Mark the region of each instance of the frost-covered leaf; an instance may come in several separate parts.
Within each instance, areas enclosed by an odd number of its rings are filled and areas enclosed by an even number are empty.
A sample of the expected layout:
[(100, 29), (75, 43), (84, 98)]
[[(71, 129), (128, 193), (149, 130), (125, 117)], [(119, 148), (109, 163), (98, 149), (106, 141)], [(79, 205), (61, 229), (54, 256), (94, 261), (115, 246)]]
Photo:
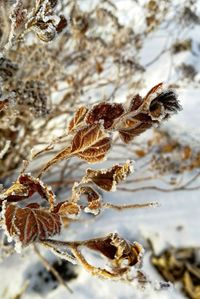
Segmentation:
[(82, 159), (87, 161), (91, 163), (99, 162), (103, 160), (111, 146), (111, 140), (107, 135), (100, 124), (95, 124), (91, 126), (87, 126), (79, 130), (75, 135), (72, 141), (71, 150), (72, 155), (76, 155)]
[(131, 142), (134, 138), (138, 136), (144, 132), (148, 129), (152, 127), (152, 123), (142, 123), (141, 121), (137, 121), (136, 119), (136, 123), (135, 127), (125, 128), (119, 130), (119, 134), (123, 142), (127, 144)]
[(37, 178), (35, 178), (29, 174), (24, 173), (20, 175), (15, 183), (3, 193), (0, 195), (0, 199), (1, 201), (5, 200), (8, 202), (15, 202), (23, 200), (32, 196), (35, 192), (39, 193), (40, 196), (48, 201), (50, 205), (50, 208), (53, 209), (55, 200), (55, 196), (53, 192), (49, 186), (45, 185), (42, 181)]
[(115, 165), (111, 168), (109, 169), (97, 170), (91, 169), (87, 169), (86, 174), (84, 178), (85, 182), (92, 182), (98, 186), (100, 188), (107, 191), (111, 191), (115, 190), (117, 184), (126, 179), (127, 175), (129, 175), (132, 171), (133, 166), (132, 165), (131, 161), (127, 161), (124, 165)]
[(92, 126), (86, 126), (78, 130), (75, 134), (71, 142), (71, 146), (68, 147), (61, 151), (52, 159), (44, 166), (41, 173), (43, 173), (49, 169), (52, 166), (63, 160), (68, 159), (73, 156), (77, 156), (82, 159), (90, 163), (94, 163), (101, 162), (105, 157), (107, 153), (111, 146), (111, 139), (109, 138), (100, 124), (96, 124)]
[(17, 241), (21, 242), (22, 246), (26, 246), (30, 244), (35, 241), (44, 240), (56, 234), (60, 233), (61, 223), (60, 216), (54, 213), (51, 213), (44, 210), (40, 209), (38, 204), (31, 204), (24, 208), (20, 208), (12, 204), (8, 204), (5, 209), (4, 216), (6, 229), (9, 235)]
[(99, 214), (101, 208), (101, 204), (102, 200), (100, 194), (93, 189), (92, 187), (88, 186), (81, 186), (79, 190), (80, 194), (86, 195), (88, 203), (86, 207), (84, 207), (84, 211), (87, 213), (91, 213), (95, 215)]
[(59, 203), (57, 208), (56, 206), (57, 213), (62, 216), (67, 216), (65, 217), (73, 218), (79, 216), (79, 215), (81, 211), (80, 207), (77, 203), (71, 202), (62, 202), (60, 205)]
[(85, 106), (81, 106), (75, 113), (74, 117), (72, 119), (69, 123), (68, 128), (68, 132), (72, 132), (73, 130), (78, 128), (79, 126), (83, 121), (88, 110)]
[(84, 245), (89, 248), (93, 250), (98, 251), (109, 259), (114, 260), (117, 266), (123, 266), (124, 259), (125, 260), (126, 260), (128, 266), (132, 266), (136, 264), (141, 261), (141, 256), (143, 252), (143, 249), (141, 245), (137, 243), (132, 244), (115, 233), (116, 234), (111, 234), (106, 237), (102, 238), (99, 238), (91, 240), (84, 242)]
[[(137, 267), (141, 265), (143, 250), (142, 246), (138, 242), (131, 243), (126, 240), (115, 233), (116, 234), (111, 234), (105, 237), (93, 239), (86, 241), (74, 242), (72, 249), (72, 252), (77, 259), (83, 266), (87, 270), (96, 275), (106, 278), (116, 278), (120, 279), (123, 276), (130, 271), (131, 267), (137, 266)], [(108, 259), (109, 263), (106, 267), (98, 268), (90, 264), (85, 258), (82, 252), (81, 248), (87, 248), (95, 251), (99, 253)], [(107, 270), (107, 266), (110, 268)]]
[(105, 129), (107, 129), (111, 128), (113, 124), (115, 119), (119, 117), (124, 113), (124, 109), (122, 104), (116, 103), (108, 103), (104, 102), (94, 106), (92, 109), (90, 109), (86, 117), (86, 123), (92, 125), (95, 123), (98, 123), (99, 121), (103, 121), (103, 125)]
[(175, 113), (181, 109), (181, 107), (174, 92), (172, 90), (164, 89), (162, 82), (152, 88), (143, 99), (138, 95), (134, 96), (130, 103), (129, 107), (126, 113), (124, 113), (115, 126), (115, 129), (118, 130), (120, 136), (123, 142), (127, 143), (131, 142), (134, 138), (153, 126), (154, 125), (159, 125), (162, 120), (169, 118), (170, 115)]

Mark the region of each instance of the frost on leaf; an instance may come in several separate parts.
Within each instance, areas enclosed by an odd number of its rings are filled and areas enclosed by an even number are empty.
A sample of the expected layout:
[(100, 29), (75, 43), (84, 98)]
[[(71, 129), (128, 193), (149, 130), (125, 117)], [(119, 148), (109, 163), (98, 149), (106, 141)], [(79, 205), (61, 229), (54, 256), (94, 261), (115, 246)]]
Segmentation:
[(61, 202), (63, 203), (59, 203), (55, 208), (54, 211), (60, 215), (63, 216), (67, 217), (72, 218), (79, 216), (81, 210), (79, 205), (77, 203), (71, 202)]
[(101, 197), (92, 187), (88, 186), (81, 186), (79, 190), (80, 194), (82, 194), (86, 196), (87, 200), (88, 203), (86, 207), (84, 207), (84, 211), (87, 213), (91, 213), (95, 215), (99, 214), (101, 209), (101, 204), (102, 200)]
[(107, 236), (107, 237), (90, 240), (84, 243), (85, 246), (91, 249), (99, 252), (108, 258), (114, 261), (116, 265), (120, 266), (123, 265), (123, 261), (127, 259), (127, 264), (128, 266), (132, 266), (140, 262), (141, 256), (143, 250), (141, 246), (137, 243), (132, 244), (115, 233), (116, 234), (111, 234)]
[(91, 126), (87, 126), (79, 130), (75, 135), (72, 141), (71, 149), (71, 153), (76, 155), (82, 159), (87, 161), (88, 162), (93, 163), (102, 161), (105, 157), (107, 153), (111, 146), (111, 140), (107, 135), (99, 123)]
[(129, 160), (123, 165), (115, 165), (111, 168), (109, 169), (99, 170), (87, 169), (84, 179), (87, 182), (92, 182), (98, 186), (100, 188), (106, 191), (111, 191), (115, 190), (116, 185), (122, 181), (126, 179), (126, 178), (132, 171), (132, 164)]
[(94, 106), (88, 113), (86, 117), (86, 123), (92, 125), (95, 123), (97, 123), (102, 120), (103, 120), (103, 124), (105, 129), (107, 129), (111, 128), (113, 124), (115, 119), (119, 117), (124, 113), (124, 109), (122, 104), (116, 103), (112, 104), (103, 102)]
[(85, 106), (81, 106), (75, 113), (74, 117), (72, 119), (69, 123), (68, 127), (68, 131), (69, 133), (73, 131), (75, 129), (77, 129), (80, 124), (82, 124), (83, 121), (88, 110)]
[(4, 216), (6, 229), (10, 236), (16, 240), (21, 242), (22, 246), (26, 246), (30, 244), (35, 241), (43, 240), (56, 234), (60, 233), (61, 223), (60, 216), (54, 213), (51, 213), (41, 209), (39, 209), (39, 205), (35, 203), (36, 204), (31, 204), (24, 208), (20, 208), (15, 205), (10, 204), (5, 208), (5, 212)]
[(30, 197), (35, 193), (37, 192), (41, 197), (46, 199), (49, 203), (52, 210), (54, 206), (55, 196), (53, 192), (50, 187), (46, 186), (42, 181), (28, 174), (21, 174), (18, 178), (16, 182), (2, 194), (0, 196), (0, 200), (3, 201), (3, 200), (7, 200), (7, 202), (16, 202)]
[[(87, 241), (79, 242), (74, 242), (73, 248), (76, 249), (72, 251), (81, 264), (89, 271), (93, 274), (98, 275), (105, 278), (116, 278), (120, 279), (120, 278), (131, 270), (131, 267), (135, 266), (140, 267), (142, 259), (143, 252), (143, 248), (140, 244), (135, 242), (133, 243), (129, 242), (121, 237), (117, 234), (112, 234), (105, 237), (93, 239)], [(108, 259), (109, 263), (109, 270), (102, 268), (98, 268), (89, 264), (82, 254), (81, 247), (88, 248), (97, 252)]]
[(170, 114), (175, 113), (181, 109), (181, 107), (177, 99), (177, 98), (176, 94), (171, 90), (165, 89), (164, 90), (162, 82), (152, 88), (145, 97), (142, 105), (142, 109), (143, 111), (148, 113), (152, 119), (153, 120), (157, 120), (159, 121), (170, 116)]
[(57, 33), (60, 33), (67, 25), (67, 21), (63, 15), (60, 16), (56, 15), (54, 11), (57, 4), (57, 1), (50, 1), (46, 0), (48, 1), (38, 1), (33, 11), (32, 10), (32, 15), (30, 19), (28, 21), (26, 27), (36, 33), (37, 37), (41, 40), (45, 42), (48, 42), (52, 40), (56, 37)]
[(137, 136), (144, 132), (155, 124), (155, 125), (159, 125), (162, 120), (169, 118), (170, 115), (175, 113), (181, 109), (181, 107), (174, 92), (170, 90), (163, 88), (163, 84), (161, 83), (152, 88), (143, 99), (138, 95), (134, 96), (131, 102), (127, 112), (123, 114), (120, 120), (116, 125), (115, 129), (119, 131), (120, 136), (124, 143), (128, 143), (134, 139)]
[(111, 139), (109, 138), (100, 124), (96, 124), (92, 126), (86, 126), (78, 130), (75, 134), (73, 138), (71, 143), (71, 147), (68, 147), (61, 151), (52, 159), (46, 164), (42, 170), (42, 174), (46, 171), (52, 166), (60, 161), (67, 159), (73, 156), (77, 156), (82, 159), (90, 163), (94, 163), (101, 162), (105, 157), (108, 151), (111, 147)]

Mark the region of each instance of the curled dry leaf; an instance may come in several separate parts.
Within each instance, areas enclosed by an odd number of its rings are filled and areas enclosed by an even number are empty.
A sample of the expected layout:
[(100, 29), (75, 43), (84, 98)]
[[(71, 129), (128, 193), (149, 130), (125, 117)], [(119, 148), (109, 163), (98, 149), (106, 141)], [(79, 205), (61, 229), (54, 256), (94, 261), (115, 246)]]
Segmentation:
[(127, 161), (124, 165), (114, 165), (112, 168), (108, 169), (99, 170), (87, 169), (84, 179), (85, 182), (92, 182), (100, 188), (106, 191), (114, 191), (116, 187), (117, 184), (126, 179), (127, 176), (130, 175), (133, 170), (133, 167), (131, 161)]
[(95, 215), (99, 214), (101, 209), (102, 203), (101, 205), (102, 201), (101, 197), (92, 187), (88, 186), (81, 186), (79, 190), (80, 194), (82, 194), (86, 195), (88, 203), (86, 207), (84, 207), (84, 211), (87, 213), (91, 213)]
[(55, 196), (53, 192), (50, 187), (45, 185), (42, 181), (37, 178), (35, 178), (29, 174), (23, 174), (20, 175), (15, 183), (2, 194), (1, 193), (0, 198), (1, 202), (5, 200), (8, 202), (16, 202), (31, 197), (35, 192), (39, 193), (40, 196), (48, 201), (50, 205), (51, 210), (52, 209), (54, 208)]
[(126, 265), (131, 266), (135, 265), (140, 262), (141, 262), (141, 256), (143, 252), (143, 250), (142, 246), (138, 243), (133, 243), (133, 244), (124, 239), (117, 234), (115, 233), (116, 234), (111, 234), (107, 236), (107, 237), (90, 240), (84, 243), (85, 246), (93, 250), (98, 251), (105, 256), (110, 259), (114, 261), (116, 266), (124, 266), (123, 263), (126, 259), (127, 262)]
[[(141, 266), (143, 254), (143, 248), (139, 243), (135, 242), (132, 243), (119, 236), (117, 233), (112, 233), (105, 237), (97, 238), (84, 241), (75, 241), (69, 242), (53, 240), (49, 239), (43, 242), (47, 246), (56, 250), (59, 251), (58, 247), (63, 247), (71, 251), (71, 252), (80, 264), (88, 271), (94, 275), (104, 278), (117, 279), (126, 279), (126, 275), (134, 266), (137, 270), (138, 275), (139, 274), (138, 270)], [(97, 252), (104, 257), (108, 259), (109, 263), (109, 269), (107, 269), (107, 264), (105, 268), (100, 268), (90, 264), (85, 258), (82, 249), (87, 249), (87, 248)]]
[(77, 203), (71, 202), (63, 202), (58, 204), (54, 211), (57, 211), (58, 214), (62, 216), (68, 217), (69, 218), (73, 218), (78, 217), (81, 211), (80, 207)]
[(98, 123), (99, 121), (103, 121), (103, 125), (105, 129), (109, 129), (111, 128), (113, 124), (115, 119), (119, 118), (124, 112), (124, 109), (122, 104), (116, 103), (107, 103), (103, 102), (94, 106), (92, 109), (90, 109), (86, 117), (86, 123), (92, 125), (95, 123)]
[(181, 107), (174, 92), (170, 90), (163, 88), (163, 84), (161, 83), (152, 88), (143, 99), (138, 95), (134, 96), (131, 102), (127, 112), (123, 114), (117, 123), (115, 123), (115, 129), (119, 131), (120, 136), (124, 143), (128, 143), (134, 139), (134, 138), (153, 126), (154, 125), (158, 125), (163, 119), (167, 119), (170, 115), (175, 113), (181, 109)]
[(88, 110), (85, 106), (81, 106), (75, 113), (74, 117), (72, 119), (69, 123), (68, 128), (68, 132), (70, 133), (74, 130), (75, 130), (82, 124), (86, 114)]
[[(135, 242), (131, 243), (126, 240), (122, 238), (117, 234), (115, 233), (102, 238), (91, 239), (91, 240), (80, 242), (74, 242), (73, 250), (72, 251), (76, 257), (86, 269), (90, 271), (94, 274), (106, 278), (122, 278), (123, 275), (129, 272), (132, 266), (137, 266), (138, 268), (141, 264), (143, 252), (143, 248), (140, 244)], [(85, 247), (98, 252), (105, 257), (109, 259), (110, 263), (110, 270), (103, 269), (94, 267), (87, 262), (79, 249), (80, 247)]]
[(38, 204), (31, 204), (24, 208), (20, 208), (12, 204), (8, 204), (5, 208), (4, 216), (6, 229), (10, 237), (11, 237), (22, 244), (22, 246), (26, 246), (30, 244), (35, 241), (44, 240), (56, 234), (60, 233), (61, 227), (61, 223), (60, 216), (54, 213), (51, 213), (41, 209)]

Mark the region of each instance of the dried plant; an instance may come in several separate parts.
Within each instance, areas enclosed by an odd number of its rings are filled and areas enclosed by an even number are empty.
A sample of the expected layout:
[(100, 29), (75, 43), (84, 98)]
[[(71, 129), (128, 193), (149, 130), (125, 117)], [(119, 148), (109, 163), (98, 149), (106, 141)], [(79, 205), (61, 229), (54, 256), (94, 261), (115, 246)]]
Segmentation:
[[(35, 178), (23, 170), (14, 183), (0, 195), (2, 210), (2, 225), (9, 237), (15, 240), (16, 248), (28, 246), (33, 243), (37, 242), (49, 248), (56, 254), (71, 261), (77, 261), (93, 274), (108, 278), (128, 279), (128, 273), (132, 267), (141, 266), (141, 261), (143, 250), (141, 245), (136, 242), (131, 243), (116, 234), (111, 234), (106, 237), (82, 241), (60, 241), (49, 238), (60, 233), (63, 226), (62, 219), (80, 218), (81, 212), (90, 213), (97, 215), (106, 208), (124, 209), (153, 206), (153, 203), (133, 205), (115, 205), (104, 202), (98, 190), (114, 191), (117, 185), (133, 172), (130, 160), (122, 165), (115, 165), (111, 168), (98, 170), (87, 169), (85, 175), (79, 183), (74, 183), (70, 198), (56, 204), (54, 193), (51, 188), (42, 182), (41, 177), (52, 167), (63, 160), (70, 159), (75, 156), (89, 163), (97, 163), (105, 159), (113, 144), (113, 132), (118, 132), (120, 137), (125, 144), (131, 142), (134, 138), (154, 125), (159, 125), (161, 121), (168, 119), (170, 115), (180, 110), (180, 106), (173, 91), (163, 88), (163, 84), (158, 84), (150, 90), (144, 98), (138, 95), (133, 97), (128, 106), (120, 104), (99, 103), (91, 107), (80, 106), (69, 123), (67, 134), (59, 138), (55, 143), (59, 143), (64, 138), (68, 145), (47, 162), (41, 169)], [(95, 267), (86, 260), (81, 250), (84, 247), (97, 251), (110, 261), (110, 269)], [(29, 198), (36, 192), (48, 202), (49, 207), (43, 206), (36, 202), (32, 202), (23, 206), (18, 204)], [(52, 141), (50, 149), (48, 146), (33, 156), (33, 160), (51, 149), (55, 145)], [(82, 195), (86, 196), (87, 201), (86, 205), (81, 204), (80, 199)], [(64, 247), (65, 253), (59, 248)], [(25, 168), (29, 165), (26, 163)]]
[[(114, 0), (100, 1), (92, 8), (82, 9), (81, 1), (61, 0), (38, 0), (34, 1), (19, 0), (15, 1), (2, 1), (0, 9), (0, 179), (4, 186), (1, 189), (0, 199), (2, 234), (6, 233), (16, 244), (15, 248), (32, 247), (48, 268), (36, 245), (43, 245), (61, 258), (80, 263), (91, 273), (106, 278), (130, 280), (130, 271), (135, 270), (132, 277), (139, 282), (148, 280), (140, 270), (142, 263), (143, 248), (139, 243), (126, 240), (117, 234), (109, 232), (107, 236), (84, 241), (61, 241), (53, 238), (56, 234), (62, 239), (62, 233), (74, 219), (79, 220), (87, 213), (97, 216), (106, 209), (124, 210), (133, 208), (152, 207), (155, 203), (118, 205), (104, 201), (104, 191), (111, 192), (116, 189), (126, 191), (139, 191), (140, 187), (132, 189), (118, 186), (122, 181), (127, 184), (147, 181), (153, 178), (163, 179), (166, 174), (183, 174), (199, 167), (199, 153), (175, 140), (166, 132), (158, 131), (145, 143), (138, 146), (134, 138), (152, 128), (156, 128), (173, 114), (181, 109), (175, 93), (161, 83), (155, 86), (143, 97), (134, 92), (145, 86), (144, 73), (157, 59), (167, 52), (173, 57), (183, 51), (192, 51), (193, 42), (189, 39), (172, 40), (155, 59), (142, 66), (140, 60), (140, 51), (148, 36), (160, 29), (170, 27), (171, 21), (175, 14), (180, 27), (199, 25), (199, 18), (195, 12), (196, 1), (184, 1), (181, 8), (170, 1), (148, 0), (144, 6), (137, 3), (144, 12), (144, 28), (139, 32), (121, 22)], [(130, 178), (133, 166), (131, 160), (124, 163), (123, 156), (110, 158), (108, 154), (114, 146), (128, 149), (136, 160), (142, 160), (151, 155), (147, 168), (141, 167), (138, 172), (145, 172), (146, 176)], [(175, 78), (171, 85), (178, 87), (185, 82), (192, 81), (198, 72), (186, 63), (179, 67), (172, 64), (175, 70), (180, 70), (179, 78), (188, 78), (180, 82)], [(84, 255), (85, 249), (95, 251), (109, 262), (109, 267), (99, 268), (89, 263)], [(88, 168), (83, 176), (80, 165), (103, 162), (107, 158), (115, 163), (112, 167), (101, 169)], [(177, 185), (174, 178), (169, 182), (174, 188), (166, 189), (151, 185), (144, 188), (165, 191), (187, 189), (196, 177), (182, 185)], [(13, 243), (7, 244), (7, 239), (2, 236), (2, 250), (5, 255), (13, 252)], [(127, 103), (114, 102), (116, 95), (122, 89), (127, 90)], [(55, 195), (60, 195), (59, 187), (71, 192), (69, 198), (62, 194), (58, 202)], [(66, 285), (56, 273), (61, 284)], [(118, 159), (123, 163), (115, 164)], [(36, 195), (37, 200), (31, 198)]]

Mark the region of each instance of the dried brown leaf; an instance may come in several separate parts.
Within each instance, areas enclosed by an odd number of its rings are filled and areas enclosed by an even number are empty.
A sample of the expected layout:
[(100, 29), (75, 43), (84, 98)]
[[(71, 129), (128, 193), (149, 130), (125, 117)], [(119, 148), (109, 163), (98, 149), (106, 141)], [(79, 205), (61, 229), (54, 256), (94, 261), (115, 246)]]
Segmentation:
[(74, 117), (72, 119), (69, 123), (68, 128), (68, 132), (70, 133), (74, 130), (78, 128), (83, 121), (88, 110), (85, 106), (81, 106), (75, 113)]
[(116, 124), (115, 122), (115, 129), (119, 131), (120, 136), (123, 142), (127, 143), (131, 142), (134, 138), (144, 132), (155, 124), (158, 125), (163, 119), (167, 119), (171, 114), (175, 113), (181, 109), (181, 107), (174, 92), (170, 90), (163, 88), (163, 84), (161, 83), (152, 88), (143, 99), (138, 95), (137, 95), (132, 99), (129, 107), (126, 113), (125, 112)]
[(152, 127), (152, 124), (142, 123), (143, 122), (138, 122), (138, 126), (133, 128), (126, 129), (121, 129), (119, 130), (119, 134), (123, 142), (127, 144), (131, 142), (134, 138), (138, 136), (144, 132), (148, 129)]
[(142, 246), (138, 243), (134, 243), (132, 244), (115, 233), (116, 234), (111, 234), (106, 237), (102, 238), (99, 238), (91, 240), (84, 242), (84, 246), (85, 246), (93, 250), (100, 252), (101, 254), (114, 261), (115, 268), (116, 267), (124, 267), (124, 264), (123, 264), (126, 259), (127, 263), (125, 267), (126, 269), (127, 267), (128, 266), (132, 266), (140, 262), (141, 262), (141, 256), (143, 252)]
[(99, 170), (87, 169), (86, 174), (84, 178), (85, 182), (92, 182), (98, 186), (100, 188), (106, 191), (111, 191), (115, 190), (117, 184), (126, 179), (127, 175), (129, 175), (132, 171), (132, 164), (129, 160), (123, 165), (114, 165), (112, 168), (108, 169)]
[(95, 123), (98, 123), (99, 121), (103, 121), (103, 125), (105, 129), (107, 129), (111, 128), (113, 124), (115, 119), (119, 118), (124, 112), (124, 109), (122, 104), (116, 103), (108, 103), (104, 102), (96, 105), (91, 109), (89, 111), (86, 117), (86, 123), (92, 125)]
[(0, 195), (0, 199), (1, 201), (5, 200), (8, 202), (15, 202), (23, 200), (30, 197), (36, 192), (43, 198), (47, 200), (50, 204), (50, 208), (53, 209), (54, 208), (55, 196), (53, 192), (49, 186), (45, 185), (42, 181), (37, 178), (35, 178), (29, 174), (22, 173), (18, 178), (16, 182), (2, 194)]
[(100, 124), (95, 124), (91, 126), (87, 126), (79, 130), (74, 137), (72, 141), (71, 152), (71, 154), (76, 155), (82, 159), (87, 161), (88, 162), (93, 163), (102, 161), (105, 157), (108, 151), (111, 147), (111, 140), (107, 135)]
[(79, 188), (80, 195), (86, 195), (88, 203), (86, 207), (84, 207), (84, 211), (87, 213), (91, 213), (95, 215), (99, 214), (99, 213), (101, 209), (101, 205), (102, 201), (101, 197), (92, 187), (88, 186), (83, 186)]
[(105, 158), (108, 151), (111, 147), (111, 139), (109, 138), (100, 124), (96, 124), (92, 126), (86, 126), (78, 130), (75, 134), (73, 138), (71, 143), (71, 147), (66, 148), (60, 152), (52, 159), (46, 164), (40, 173), (40, 176), (52, 166), (57, 163), (65, 159), (68, 159), (73, 156), (77, 156), (82, 159), (90, 163), (96, 163), (100, 162)]
[(40, 209), (38, 204), (32, 204), (24, 208), (20, 208), (15, 205), (10, 204), (6, 206), (4, 216), (6, 229), (10, 236), (16, 240), (21, 242), (22, 246), (26, 246), (30, 244), (35, 241), (44, 240), (56, 234), (60, 233), (61, 223), (60, 216), (54, 213), (51, 213), (44, 210)]
[(79, 216), (81, 210), (80, 207), (77, 203), (71, 202), (63, 202), (63, 203), (59, 205), (59, 208), (57, 213), (62, 216), (66, 216), (70, 218), (73, 218)]

